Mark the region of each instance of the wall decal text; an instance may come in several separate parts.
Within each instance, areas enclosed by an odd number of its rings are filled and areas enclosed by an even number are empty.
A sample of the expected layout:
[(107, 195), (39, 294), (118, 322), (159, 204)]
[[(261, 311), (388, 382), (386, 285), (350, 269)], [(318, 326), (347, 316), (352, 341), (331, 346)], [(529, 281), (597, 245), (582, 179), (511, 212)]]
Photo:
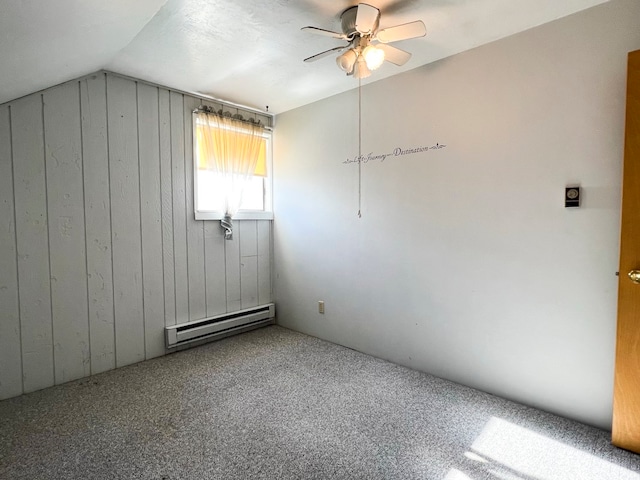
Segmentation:
[(342, 164), (361, 163), (366, 163), (376, 161), (384, 162), (388, 157), (397, 157), (426, 152), (430, 150), (437, 150), (446, 148), (446, 145), (437, 143), (435, 145), (410, 148), (405, 148), (397, 147), (389, 153), (377, 154), (371, 152), (365, 155), (357, 155), (352, 159), (347, 158)]

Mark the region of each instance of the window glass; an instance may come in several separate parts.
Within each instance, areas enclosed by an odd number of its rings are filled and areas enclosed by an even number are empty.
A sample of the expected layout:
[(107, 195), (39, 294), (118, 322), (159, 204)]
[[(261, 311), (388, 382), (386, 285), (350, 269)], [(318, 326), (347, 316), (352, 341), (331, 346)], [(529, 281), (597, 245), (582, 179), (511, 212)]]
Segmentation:
[[(194, 183), (195, 217), (199, 220), (211, 219), (216, 221), (223, 218), (222, 206), (224, 201), (225, 182), (230, 181), (222, 175), (207, 167), (207, 162), (203, 160), (203, 138), (201, 121), (194, 116)], [(271, 134), (270, 130), (264, 130), (264, 141), (261, 146), (260, 153), (253, 175), (249, 177), (244, 186), (240, 208), (234, 218), (241, 219), (267, 219), (272, 218), (271, 205)]]

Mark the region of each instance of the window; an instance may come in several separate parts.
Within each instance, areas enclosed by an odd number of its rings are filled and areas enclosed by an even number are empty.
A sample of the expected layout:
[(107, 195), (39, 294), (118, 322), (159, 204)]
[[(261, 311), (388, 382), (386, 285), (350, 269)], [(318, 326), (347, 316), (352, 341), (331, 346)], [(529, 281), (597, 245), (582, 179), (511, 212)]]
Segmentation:
[(234, 219), (273, 219), (271, 203), (271, 131), (252, 122), (247, 122), (238, 115), (234, 117), (224, 116), (205, 110), (199, 109), (193, 114), (194, 148), (194, 183), (195, 219), (200, 220), (223, 220), (227, 214)]

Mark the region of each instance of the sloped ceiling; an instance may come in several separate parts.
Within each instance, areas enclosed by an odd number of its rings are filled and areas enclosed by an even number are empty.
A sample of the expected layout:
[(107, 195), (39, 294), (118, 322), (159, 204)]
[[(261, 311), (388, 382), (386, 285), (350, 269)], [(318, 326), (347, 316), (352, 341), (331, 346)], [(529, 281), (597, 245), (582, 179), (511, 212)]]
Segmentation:
[[(0, 0), (0, 103), (4, 102), (101, 69), (105, 69), (185, 91), (203, 94), (263, 110), (268, 104), (270, 113), (278, 113), (357, 87), (357, 81), (340, 71), (331, 56), (313, 63), (302, 63), (303, 58), (342, 44), (339, 40), (305, 33), (299, 28), (308, 25), (340, 31), (339, 14), (359, 1), (347, 0), (57, 0)], [(368, 0), (382, 11), (381, 28), (421, 19), (427, 25), (428, 36), (393, 44), (412, 53), (412, 59), (402, 68), (386, 63), (363, 83), (378, 80), (478, 46), (605, 2), (599, 0)]]
[(0, 0), (0, 103), (28, 94), (103, 68), (117, 57), (120, 51), (132, 41), (165, 4), (166, 0), (53, 0)]

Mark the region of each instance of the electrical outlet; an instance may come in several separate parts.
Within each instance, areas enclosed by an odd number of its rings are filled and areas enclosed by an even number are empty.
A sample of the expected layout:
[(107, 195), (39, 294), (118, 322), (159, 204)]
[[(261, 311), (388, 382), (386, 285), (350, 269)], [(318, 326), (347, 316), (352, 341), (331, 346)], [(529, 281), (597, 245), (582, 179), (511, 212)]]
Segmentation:
[(318, 301), (318, 311), (320, 314), (324, 314), (325, 313), (324, 306), (324, 301)]

